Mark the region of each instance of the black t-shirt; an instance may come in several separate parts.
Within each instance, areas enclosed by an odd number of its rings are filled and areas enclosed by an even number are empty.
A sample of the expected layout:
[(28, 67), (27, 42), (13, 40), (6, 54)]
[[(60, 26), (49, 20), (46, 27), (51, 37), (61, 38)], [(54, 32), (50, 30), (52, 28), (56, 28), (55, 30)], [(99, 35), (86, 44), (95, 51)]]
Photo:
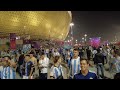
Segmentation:
[(91, 50), (87, 49), (87, 55), (90, 55), (91, 54)]
[(95, 54), (95, 62), (96, 64), (101, 63), (104, 65), (104, 60), (105, 58), (103, 54), (102, 53), (99, 53)]
[(18, 62), (19, 65), (22, 65), (24, 61), (24, 57), (25, 59), (24, 54), (23, 54), (21, 55), (20, 56)]

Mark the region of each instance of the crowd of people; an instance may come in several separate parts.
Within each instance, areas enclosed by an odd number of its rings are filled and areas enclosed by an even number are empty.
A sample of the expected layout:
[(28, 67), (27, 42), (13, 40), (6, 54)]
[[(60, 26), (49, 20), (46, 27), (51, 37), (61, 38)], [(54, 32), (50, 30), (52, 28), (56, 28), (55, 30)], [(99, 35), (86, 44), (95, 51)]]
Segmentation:
[[(97, 48), (90, 46), (75, 47), (68, 49), (62, 48), (64, 47), (59, 47), (55, 48), (55, 47), (48, 48), (44, 48), (36, 49), (33, 47), (28, 51), (25, 53), (24, 54), (23, 50), (14, 50), (0, 51), (0, 79), (20, 79), (16, 76), (19, 75), (21, 79), (105, 79), (108, 77), (105, 75), (105, 71), (107, 71), (112, 75), (111, 79), (119, 79), (120, 77), (120, 49), (113, 46), (104, 45)], [(89, 67), (95, 67), (97, 71), (91, 71)], [(92, 62), (93, 62), (93, 64), (89, 63)]]

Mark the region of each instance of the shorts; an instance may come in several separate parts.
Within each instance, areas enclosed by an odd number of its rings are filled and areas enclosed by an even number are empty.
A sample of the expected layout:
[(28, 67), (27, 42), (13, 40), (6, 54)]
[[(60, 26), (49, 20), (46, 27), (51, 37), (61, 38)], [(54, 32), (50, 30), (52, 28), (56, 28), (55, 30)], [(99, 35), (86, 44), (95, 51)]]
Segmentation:
[(23, 79), (28, 79), (28, 76), (23, 75)]
[[(23, 75), (23, 79), (29, 79), (29, 76), (27, 76)], [(31, 76), (30, 79), (33, 79), (33, 76)]]

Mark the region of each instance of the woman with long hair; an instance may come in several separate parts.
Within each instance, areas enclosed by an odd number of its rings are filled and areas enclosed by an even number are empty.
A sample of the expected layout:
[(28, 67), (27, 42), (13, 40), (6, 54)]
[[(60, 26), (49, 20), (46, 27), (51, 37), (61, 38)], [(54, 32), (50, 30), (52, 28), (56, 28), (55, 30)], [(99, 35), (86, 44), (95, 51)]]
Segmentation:
[(55, 64), (51, 67), (50, 74), (50, 79), (63, 79), (64, 78), (63, 75), (64, 77), (63, 73), (64, 75), (62, 67), (61, 62), (62, 61), (60, 56), (55, 56), (53, 61), (54, 63)]

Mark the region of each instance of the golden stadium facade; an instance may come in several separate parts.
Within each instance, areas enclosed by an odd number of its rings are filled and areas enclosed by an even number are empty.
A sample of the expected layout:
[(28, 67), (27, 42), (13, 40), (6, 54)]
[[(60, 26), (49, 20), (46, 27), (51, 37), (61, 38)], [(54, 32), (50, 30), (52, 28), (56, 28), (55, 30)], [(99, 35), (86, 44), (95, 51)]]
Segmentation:
[(70, 24), (72, 19), (71, 12), (69, 11), (0, 11), (0, 35), (1, 37), (4, 36), (8, 37), (10, 33), (16, 33), (16, 35), (21, 37), (22, 38), (26, 36), (30, 36), (30, 39), (44, 39), (63, 40), (65, 39), (68, 33), (70, 28)]

